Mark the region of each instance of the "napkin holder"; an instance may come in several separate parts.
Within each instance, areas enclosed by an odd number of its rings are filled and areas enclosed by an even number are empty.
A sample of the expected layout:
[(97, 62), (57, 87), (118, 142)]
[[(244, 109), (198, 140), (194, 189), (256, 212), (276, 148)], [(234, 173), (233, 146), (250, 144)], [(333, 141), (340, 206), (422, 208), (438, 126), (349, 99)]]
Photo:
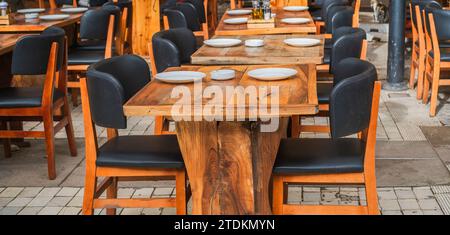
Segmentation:
[(275, 17), (272, 17), (272, 18), (268, 20), (260, 19), (253, 19), (250, 17), (247, 23), (247, 28), (252, 29), (269, 28), (275, 28)]
[(11, 14), (8, 14), (4, 16), (0, 16), (0, 25), (10, 25), (14, 23), (14, 19)]

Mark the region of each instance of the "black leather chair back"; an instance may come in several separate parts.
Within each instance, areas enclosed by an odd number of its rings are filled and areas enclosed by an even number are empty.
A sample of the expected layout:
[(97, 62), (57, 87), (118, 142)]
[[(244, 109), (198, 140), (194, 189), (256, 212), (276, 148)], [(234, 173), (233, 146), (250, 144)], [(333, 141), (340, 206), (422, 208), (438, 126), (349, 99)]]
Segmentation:
[(139, 57), (134, 55), (125, 55), (104, 60), (90, 66), (87, 72), (87, 84), (89, 99), (93, 122), (99, 126), (118, 129), (126, 129), (127, 125), (126, 118), (123, 111), (123, 106), (127, 100), (133, 96), (148, 83), (150, 82), (150, 70), (146, 61)]
[(326, 22), (328, 15), (329, 10), (334, 6), (343, 6), (348, 5), (348, 2), (345, 0), (325, 0), (322, 2), (321, 9), (321, 16), (323, 21)]
[(164, 10), (164, 14), (167, 16), (169, 23), (169, 28), (187, 28), (193, 31), (201, 31), (201, 25), (198, 16), (198, 14), (195, 8), (191, 3), (186, 2), (184, 3), (180, 3), (173, 7)]
[(345, 26), (352, 26), (354, 9), (352, 7), (346, 6), (334, 6), (328, 11), (328, 15), (327, 18), (325, 22), (325, 33), (330, 34), (334, 34), (334, 32), (337, 28)]
[(199, 18), (200, 23), (206, 23), (205, 8), (203, 0), (186, 0), (186, 2), (191, 3), (195, 8), (198, 15), (198, 20)]
[(366, 38), (366, 33), (363, 29), (359, 28), (345, 27), (341, 27), (337, 29), (333, 35), (332, 40), (333, 44), (332, 45), (330, 57), (330, 73), (333, 74), (336, 68), (340, 61), (346, 58), (360, 58), (363, 42)]
[(92, 7), (97, 7), (101, 6), (107, 2), (109, 1), (107, 0), (89, 0), (89, 6)]
[(436, 10), (438, 10), (442, 9), (442, 6), (438, 3), (434, 1), (426, 5), (424, 11), (425, 9), (425, 23), (426, 29), (428, 33), (431, 33), (430, 25), (428, 16), (430, 12), (431, 13), (432, 13)]
[(58, 6), (67, 5), (72, 5), (73, 3), (73, 1), (71, 0), (55, 0), (55, 2)]
[(41, 75), (46, 74), (51, 47), (53, 42), (58, 42), (58, 53), (56, 66), (56, 70), (59, 71), (63, 64), (65, 31), (58, 27), (49, 27), (39, 35), (33, 35), (25, 36), (18, 40), (13, 52), (11, 71), (13, 75)]
[(89, 10), (85, 12), (80, 21), (80, 38), (90, 40), (107, 40), (107, 34), (109, 25), (109, 21), (110, 15), (115, 15), (115, 22), (119, 22), (118, 21), (120, 13), (120, 9), (117, 6), (107, 5), (100, 8), (96, 9)]
[(332, 138), (338, 138), (343, 137), (360, 132), (368, 128), (370, 121), (373, 91), (374, 87), (374, 83), (377, 79), (377, 74), (375, 66), (369, 62), (354, 58), (348, 58), (341, 61), (336, 69), (336, 73), (340, 76), (344, 76), (339, 83), (334, 86), (330, 96), (330, 107), (329, 111), (330, 115), (330, 125)]
[(433, 11), (434, 22), (435, 24), (436, 33), (439, 41), (445, 41), (450, 40), (450, 10), (437, 9)]
[(191, 55), (195, 52), (196, 48), (196, 39), (192, 31), (188, 29), (184, 28), (177, 28), (159, 32), (153, 35), (152, 42), (154, 59), (157, 70), (158, 73), (163, 71), (169, 67), (177, 67), (184, 63), (190, 63), (190, 59)]

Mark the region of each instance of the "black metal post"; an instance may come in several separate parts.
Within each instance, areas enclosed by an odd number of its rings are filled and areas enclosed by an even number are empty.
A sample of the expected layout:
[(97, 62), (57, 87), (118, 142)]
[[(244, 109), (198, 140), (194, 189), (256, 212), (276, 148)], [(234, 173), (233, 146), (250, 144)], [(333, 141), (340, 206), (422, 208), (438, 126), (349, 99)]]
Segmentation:
[(384, 85), (383, 88), (387, 90), (403, 90), (407, 89), (407, 84), (404, 78), (404, 74), (405, 60), (404, 56), (405, 54), (405, 22), (406, 0), (390, 0), (390, 17), (389, 30), (388, 53), (387, 76), (387, 81)]

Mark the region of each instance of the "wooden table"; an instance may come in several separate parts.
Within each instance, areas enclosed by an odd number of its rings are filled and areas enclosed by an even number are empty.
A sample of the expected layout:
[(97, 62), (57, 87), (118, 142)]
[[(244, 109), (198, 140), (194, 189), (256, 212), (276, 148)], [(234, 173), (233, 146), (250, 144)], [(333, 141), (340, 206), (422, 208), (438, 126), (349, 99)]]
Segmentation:
[[(292, 34), (299, 33), (306, 34), (310, 33), (314, 34), (316, 31), (316, 27), (309, 12), (308, 11), (294, 12), (285, 11), (281, 8), (275, 8), (272, 8), (272, 12), (276, 14), (275, 21), (275, 28), (249, 29), (246, 24), (233, 25), (224, 23), (224, 20), (230, 18), (234, 18), (249, 17), (249, 15), (243, 16), (231, 16), (226, 13), (223, 16), (217, 27), (215, 34), (220, 36), (229, 35), (255, 35), (278, 34)], [(282, 23), (280, 19), (287, 18), (294, 18), (292, 17), (310, 18), (311, 22), (304, 24), (290, 24)]]
[[(310, 35), (300, 35), (302, 36), (289, 35), (283, 34), (285, 35), (267, 35), (245, 36), (220, 36), (220, 38), (237, 38), (242, 40), (243, 42), (247, 39), (263, 39), (266, 44), (262, 47), (247, 47), (243, 44), (235, 47), (220, 48), (216, 48), (204, 45), (191, 56), (191, 64), (202, 65), (247, 65), (270, 64), (323, 64), (324, 40), (322, 36)], [(323, 41), (320, 45), (312, 47), (295, 47), (287, 45), (282, 41), (287, 38), (293, 38), (298, 37), (316, 38)]]
[[(0, 33), (17, 33), (19, 32), (36, 33), (44, 31), (47, 27), (56, 26), (62, 27), (70, 25), (75, 23), (79, 21), (84, 13), (70, 14), (70, 18), (56, 21), (45, 21), (37, 19), (34, 19), (29, 22), (25, 22), (24, 14), (14, 13), (13, 12), (13, 16), (15, 20), (15, 23), (11, 25), (0, 25)], [(58, 9), (48, 9), (40, 15), (47, 14), (66, 14), (68, 13), (63, 13)]]
[[(252, 69), (265, 66), (242, 66), (220, 67), (219, 66), (170, 68), (169, 70), (191, 70), (205, 72), (207, 76), (202, 83), (203, 92), (207, 87), (215, 86), (224, 91), (227, 86), (233, 88), (240, 86), (245, 88), (253, 86), (257, 88), (265, 86), (275, 86), (279, 88), (278, 98), (269, 102), (270, 106), (279, 105), (279, 114), (273, 114), (273, 117), (279, 117), (279, 125), (274, 132), (260, 132), (262, 123), (260, 119), (239, 121), (235, 119), (224, 121), (204, 120), (209, 116), (200, 112), (193, 113), (192, 117), (198, 117), (201, 121), (176, 121), (176, 131), (192, 190), (193, 204), (193, 214), (271, 214), (269, 195), (269, 183), (280, 139), (286, 135), (288, 117), (292, 115), (304, 115), (317, 113), (316, 75), (315, 66), (311, 65), (286, 65), (282, 66), (296, 69), (299, 74), (286, 80), (266, 82), (256, 80), (249, 77), (246, 72)], [(164, 83), (154, 80), (140, 91), (123, 106), (126, 116), (158, 115), (175, 117), (171, 111), (173, 106), (180, 99), (171, 98), (171, 94), (176, 85)], [(210, 70), (229, 68), (237, 70), (236, 78), (228, 81), (212, 81), (209, 76)], [(194, 94), (191, 100), (201, 101), (199, 106), (206, 107), (212, 99), (199, 97), (199, 94)], [(258, 95), (257, 100), (263, 102), (276, 94), (272, 93), (266, 96)], [(248, 104), (232, 106), (236, 109), (243, 108), (249, 110)], [(180, 84), (192, 92), (194, 84)], [(224, 110), (228, 108), (224, 105), (218, 108)], [(214, 104), (224, 104), (219, 101)]]
[(0, 55), (2, 55), (12, 51), (16, 43), (21, 37), (25, 35), (26, 34), (0, 34)]

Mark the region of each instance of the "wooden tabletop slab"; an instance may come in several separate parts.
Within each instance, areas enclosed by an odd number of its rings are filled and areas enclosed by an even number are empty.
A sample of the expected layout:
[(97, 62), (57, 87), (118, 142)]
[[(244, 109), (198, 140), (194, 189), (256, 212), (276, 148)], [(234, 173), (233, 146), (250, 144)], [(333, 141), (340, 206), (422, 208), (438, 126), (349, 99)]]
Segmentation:
[[(276, 34), (283, 34), (304, 33), (302, 34), (315, 33), (316, 31), (316, 27), (309, 12), (307, 11), (293, 12), (285, 11), (281, 8), (272, 8), (272, 12), (276, 14), (275, 19), (275, 28), (248, 29), (246, 24), (233, 25), (224, 23), (224, 20), (230, 18), (234, 18), (249, 17), (249, 15), (239, 16), (231, 16), (225, 13), (220, 21), (216, 30), (215, 35), (253, 35)], [(287, 18), (295, 18), (307, 18), (311, 19), (311, 22), (304, 24), (290, 24), (282, 23), (280, 19)]]
[[(323, 64), (324, 42), (324, 38), (320, 35), (283, 35), (269, 35), (235, 36), (216, 36), (213, 38), (234, 38), (241, 39), (243, 43), (239, 46), (223, 48), (217, 48), (204, 45), (191, 56), (191, 64), (202, 65), (252, 65), (275, 64)], [(288, 38), (294, 38), (297, 37), (302, 37), (319, 39), (323, 42), (319, 45), (311, 47), (295, 47), (287, 45), (283, 41)], [(243, 44), (246, 39), (263, 39), (265, 44), (263, 47), (247, 47)]]
[[(9, 33), (22, 32), (42, 32), (47, 28), (51, 26), (56, 26), (63, 27), (77, 22), (82, 18), (83, 13), (70, 14), (69, 13), (70, 17), (64, 20), (52, 21), (46, 21), (37, 19), (33, 19), (29, 22), (25, 22), (24, 14), (12, 13), (15, 20), (14, 24), (10, 25), (0, 25), (0, 33), (4, 33), (9, 32)], [(39, 15), (54, 14), (67, 14), (60, 11), (60, 9), (48, 9)]]
[[(257, 94), (258, 105), (262, 102), (267, 102), (269, 108), (276, 104), (279, 108), (279, 113), (272, 116), (284, 116), (313, 114), (317, 113), (317, 107), (318, 105), (316, 87), (316, 76), (315, 65), (311, 64), (309, 65), (285, 65), (276, 67), (282, 67), (295, 69), (298, 71), (297, 75), (284, 80), (274, 81), (260, 81), (248, 76), (247, 72), (257, 68), (266, 68), (270, 66), (194, 66), (170, 68), (166, 71), (195, 71), (204, 72), (207, 76), (201, 83), (203, 91), (210, 86), (214, 86), (225, 94), (226, 89), (241, 87), (246, 88), (254, 85), (256, 89), (273, 86), (277, 87), (279, 94), (269, 93), (263, 97)], [(161, 82), (157, 80), (153, 80), (133, 97), (124, 105), (124, 111), (127, 116), (158, 115), (165, 116), (176, 116), (171, 112), (173, 104), (180, 104), (180, 98), (172, 98), (171, 95), (174, 88), (182, 86), (190, 90), (191, 95), (189, 102), (195, 104), (194, 100), (202, 106), (211, 105), (213, 98), (200, 97), (203, 92), (198, 92), (194, 93), (194, 83), (180, 84), (170, 84)], [(250, 104), (244, 101), (244, 104), (232, 101), (236, 99), (235, 95), (228, 97), (224, 94), (225, 98), (219, 103), (212, 103), (218, 105), (225, 111), (231, 109), (235, 109), (237, 113), (244, 109), (247, 115), (250, 108)], [(219, 69), (233, 69), (237, 72), (234, 79), (226, 81), (217, 81), (211, 80), (210, 72)], [(192, 116), (197, 117), (205, 117), (204, 112), (196, 113), (193, 107)], [(272, 98), (278, 96), (278, 99)]]
[(0, 55), (2, 55), (11, 51), (12, 51), (17, 41), (23, 36), (25, 36), (25, 34), (0, 34)]

